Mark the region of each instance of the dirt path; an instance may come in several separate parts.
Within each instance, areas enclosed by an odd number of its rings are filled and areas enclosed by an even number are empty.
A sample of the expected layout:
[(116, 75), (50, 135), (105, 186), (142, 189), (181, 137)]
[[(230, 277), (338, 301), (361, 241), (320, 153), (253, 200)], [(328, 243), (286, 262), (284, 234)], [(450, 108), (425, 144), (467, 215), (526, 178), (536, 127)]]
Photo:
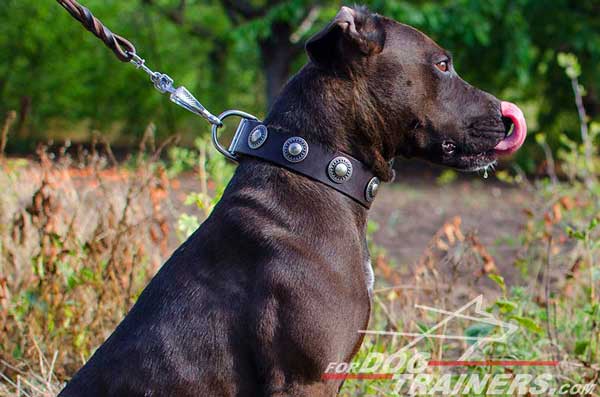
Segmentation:
[(523, 191), (495, 182), (479, 179), (464, 180), (441, 186), (432, 177), (418, 180), (401, 181), (392, 185), (385, 186), (377, 200), (372, 211), (371, 219), (378, 223), (379, 228), (374, 237), (375, 243), (382, 245), (399, 266), (410, 273), (410, 269), (426, 249), (433, 235), (448, 221), (457, 216), (462, 220), (462, 232), (475, 232), (479, 240), (493, 257), (501, 274), (510, 276), (514, 272), (513, 263), (519, 247), (517, 238), (525, 221), (523, 210), (529, 196)]

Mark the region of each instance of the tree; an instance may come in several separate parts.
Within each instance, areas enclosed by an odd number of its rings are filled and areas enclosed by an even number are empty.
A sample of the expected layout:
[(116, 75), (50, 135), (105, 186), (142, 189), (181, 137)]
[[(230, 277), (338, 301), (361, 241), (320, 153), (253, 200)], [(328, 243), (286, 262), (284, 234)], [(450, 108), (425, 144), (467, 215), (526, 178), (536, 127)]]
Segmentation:
[[(260, 117), (288, 77), (306, 61), (302, 51), (304, 41), (326, 25), (340, 8), (338, 1), (286, 0), (80, 0), (110, 28), (131, 40), (152, 69), (170, 74), (179, 85), (186, 85), (214, 114), (229, 108), (243, 109)], [(546, 2), (538, 0), (367, 0), (370, 9), (420, 29), (453, 52), (457, 69), (466, 80), (504, 99), (517, 102), (525, 108), (532, 133), (544, 132), (551, 147), (556, 148), (562, 134), (578, 139), (579, 121), (570, 83), (555, 60), (559, 52), (574, 53), (582, 64), (581, 82), (587, 91), (583, 101), (587, 114), (593, 118), (600, 116), (600, 38), (600, 5), (597, 0)], [(0, 13), (0, 116), (10, 110), (18, 110), (24, 141), (31, 142), (48, 137), (77, 137), (84, 141), (94, 129), (103, 131), (126, 144), (143, 132), (148, 122), (155, 121), (160, 135), (179, 133), (190, 138), (209, 131), (198, 118), (169, 104), (169, 99), (154, 92), (145, 75), (131, 66), (118, 63), (110, 51), (83, 29), (56, 3), (31, 0), (4, 0)], [(534, 167), (536, 145), (531, 143), (528, 150), (519, 152), (523, 166)]]
[[(300, 4), (287, 4), (279, 0), (267, 0), (263, 5), (255, 5), (249, 1), (243, 0), (221, 0), (220, 4), (232, 27), (239, 28), (244, 25), (251, 25), (258, 29), (256, 39), (260, 53), (261, 66), (266, 82), (266, 95), (269, 106), (277, 95), (291, 74), (293, 64), (296, 59), (303, 51), (303, 37), (311, 28), (318, 15), (320, 7), (311, 2)], [(213, 40), (217, 51), (227, 52), (227, 47), (230, 43), (230, 37), (218, 33), (211, 29), (210, 24), (205, 25), (200, 22), (191, 22), (187, 16), (191, 11), (201, 12), (202, 5), (195, 2), (180, 0), (177, 4), (169, 5), (161, 5), (155, 0), (141, 0), (144, 5), (152, 7), (171, 22), (186, 28), (187, 32), (192, 36)], [(223, 61), (222, 57), (214, 56), (216, 62)]]

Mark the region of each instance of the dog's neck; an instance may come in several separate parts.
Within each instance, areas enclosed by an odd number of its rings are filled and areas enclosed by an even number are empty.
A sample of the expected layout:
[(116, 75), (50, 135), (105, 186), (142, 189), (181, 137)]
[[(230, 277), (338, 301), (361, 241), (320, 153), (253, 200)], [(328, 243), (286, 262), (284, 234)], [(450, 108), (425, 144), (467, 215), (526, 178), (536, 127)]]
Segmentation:
[[(236, 208), (252, 209), (252, 221), (243, 223), (251, 226), (244, 233), (262, 234), (265, 240), (284, 232), (306, 239), (306, 246), (319, 253), (330, 252), (332, 247), (349, 243), (363, 247), (364, 262), (369, 258), (366, 246), (366, 230), (368, 210), (353, 199), (315, 180), (262, 160), (246, 156), (240, 163), (230, 184), (213, 214), (219, 214), (229, 219), (235, 218)], [(356, 109), (354, 98), (356, 88), (352, 81), (326, 74), (308, 65), (292, 79), (272, 108), (264, 123), (271, 128), (279, 128), (296, 133), (310, 142), (318, 143), (331, 149), (348, 153), (368, 166), (381, 180), (389, 180), (391, 171), (384, 149), (386, 144), (376, 137), (364, 139), (366, 122), (359, 117), (361, 110)], [(256, 224), (260, 224), (264, 227), (256, 229)]]
[[(266, 239), (270, 235), (286, 232), (306, 240), (306, 246), (317, 252), (328, 252), (328, 246), (334, 240), (346, 240), (363, 245), (365, 241), (368, 210), (356, 201), (325, 185), (312, 179), (268, 162), (247, 156), (239, 165), (221, 200), (213, 212), (217, 216), (224, 216), (231, 220), (236, 212), (235, 208), (251, 209), (252, 220), (246, 223), (253, 226), (244, 232), (263, 234)], [(262, 230), (255, 230), (257, 224), (262, 226)]]
[(299, 134), (310, 142), (317, 142), (331, 149), (348, 153), (365, 164), (384, 182), (392, 179), (392, 170), (388, 162), (394, 157), (394, 143), (386, 141), (386, 135), (380, 133), (387, 128), (376, 106), (369, 100), (370, 94), (365, 84), (361, 84), (359, 79), (351, 79), (346, 76), (333, 74), (308, 64), (288, 83), (274, 104), (264, 122), (270, 127), (279, 128)]
[[(279, 128), (303, 137), (309, 142), (318, 143), (333, 151), (345, 152), (362, 162), (382, 181), (389, 181), (393, 175), (389, 161), (394, 155), (394, 142), (386, 142), (386, 135), (381, 133), (386, 127), (376, 107), (368, 100), (370, 94), (365, 86), (355, 79), (329, 73), (309, 64), (288, 82), (263, 123), (271, 129)], [(341, 226), (345, 228), (354, 223), (358, 238), (364, 240), (368, 210), (359, 203), (337, 191), (316, 181), (261, 160), (247, 158), (240, 164), (224, 199), (235, 205), (241, 203), (245, 206), (250, 202), (263, 207), (262, 213), (269, 214), (270, 223), (279, 218), (293, 220), (287, 227), (306, 233), (306, 229), (314, 228), (313, 232), (307, 234), (316, 236), (337, 235)], [(291, 218), (288, 214), (297, 214)], [(322, 244), (316, 240), (313, 244)]]

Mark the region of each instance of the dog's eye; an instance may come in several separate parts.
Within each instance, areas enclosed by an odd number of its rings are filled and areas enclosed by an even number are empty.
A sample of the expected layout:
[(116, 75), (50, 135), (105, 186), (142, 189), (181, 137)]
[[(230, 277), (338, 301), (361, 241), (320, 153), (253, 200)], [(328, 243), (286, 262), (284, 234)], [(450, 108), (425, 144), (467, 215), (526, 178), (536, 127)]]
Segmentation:
[(445, 73), (446, 72), (449, 70), (448, 62), (446, 61), (442, 61), (435, 64), (435, 66), (441, 71)]
[(445, 153), (448, 154), (452, 154), (454, 153), (456, 149), (456, 145), (452, 142), (448, 141), (444, 141), (442, 144), (442, 148)]

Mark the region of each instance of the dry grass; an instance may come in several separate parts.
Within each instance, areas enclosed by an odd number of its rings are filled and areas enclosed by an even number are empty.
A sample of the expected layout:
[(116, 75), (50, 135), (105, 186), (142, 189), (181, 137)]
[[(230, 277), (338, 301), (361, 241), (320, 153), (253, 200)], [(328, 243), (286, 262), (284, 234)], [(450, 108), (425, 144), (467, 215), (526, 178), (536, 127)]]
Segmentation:
[[(446, 310), (451, 312), (483, 293), (485, 310), (501, 321), (517, 324), (518, 328), (506, 343), (489, 343), (477, 348), (470, 357), (475, 360), (532, 360), (559, 361), (559, 366), (544, 370), (553, 375), (556, 386), (580, 383), (600, 383), (600, 331), (599, 268), (600, 242), (597, 190), (588, 190), (576, 182), (572, 184), (552, 185), (541, 183), (536, 188), (535, 198), (523, 214), (527, 217), (526, 227), (519, 239), (520, 252), (513, 271), (522, 273), (526, 285), (507, 286), (496, 268), (494, 258), (473, 232), (462, 230), (460, 218), (449, 219), (432, 238), (428, 247), (414, 267), (410, 277), (400, 272), (382, 252), (374, 260), (377, 283), (369, 330), (422, 334), (446, 317), (426, 310), (422, 306)], [(371, 334), (366, 337), (354, 362), (362, 363), (371, 351), (383, 353), (389, 357), (413, 341), (415, 336)], [(467, 341), (425, 338), (414, 347), (416, 353), (427, 354), (434, 360), (456, 360), (471, 346)], [(394, 384), (388, 381), (351, 381), (345, 383), (341, 396), (389, 396)], [(454, 319), (433, 333), (447, 335), (468, 335), (482, 331), (498, 337), (502, 332), (501, 328), (488, 329), (470, 320)], [(541, 373), (544, 369), (478, 368), (463, 368), (457, 373), (500, 373)], [(427, 372), (438, 376), (444, 369), (428, 368)], [(599, 396), (597, 389), (591, 396)]]
[(52, 397), (57, 395), (61, 389), (62, 383), (58, 381), (54, 372), (57, 364), (58, 352), (53, 353), (51, 360), (47, 360), (38, 345), (36, 345), (38, 352), (38, 360), (30, 365), (23, 361), (19, 364), (15, 365), (3, 360), (0, 361), (6, 372), (10, 371), (13, 375), (10, 377), (0, 372), (1, 383), (0, 381), (0, 396), (11, 397)]
[[(167, 255), (169, 193), (170, 183), (161, 164), (157, 162), (136, 161), (129, 167), (114, 168), (107, 159), (94, 152), (84, 153), (78, 161), (61, 153), (55, 160), (41, 147), (35, 163), (3, 161), (0, 165), (0, 185), (3, 189), (0, 199), (0, 337), (0, 353), (3, 395), (54, 395), (56, 381), (68, 378), (110, 333), (132, 304)], [(33, 368), (22, 363), (37, 363)], [(47, 354), (53, 354), (48, 362)]]
[[(173, 170), (199, 164), (200, 192), (190, 194), (186, 200), (196, 205), (204, 217), (209, 213), (231, 174), (220, 157), (207, 158), (206, 142), (199, 144), (197, 155), (182, 147), (168, 172), (158, 158), (164, 144), (155, 149), (151, 125), (135, 158), (120, 166), (105, 143), (103, 157), (97, 153), (95, 144), (89, 154), (82, 150), (75, 158), (61, 151), (54, 157), (41, 146), (34, 162), (0, 159), (0, 291), (0, 396), (31, 397), (53, 396), (117, 325), (169, 252), (168, 235), (173, 235), (174, 213), (169, 193), (176, 180), (169, 178)], [(441, 319), (414, 306), (418, 304), (452, 310), (484, 292), (489, 309), (498, 319), (519, 323), (521, 330), (508, 343), (489, 346), (477, 352), (482, 358), (555, 359), (563, 363), (555, 377), (560, 382), (599, 382), (600, 368), (597, 363), (600, 356), (600, 279), (598, 267), (600, 243), (598, 188), (589, 190), (575, 180), (572, 184), (538, 186), (527, 213), (527, 226), (519, 240), (520, 253), (514, 270), (522, 272), (528, 286), (511, 288), (505, 286), (492, 255), (473, 232), (463, 231), (460, 218), (449, 219), (432, 238), (429, 245), (409, 276), (400, 272), (378, 245), (371, 246), (377, 280), (370, 330), (422, 332)], [(411, 341), (406, 337), (368, 336), (356, 360), (362, 360), (369, 351), (392, 353)], [(463, 341), (444, 344), (439, 340), (425, 339), (418, 349), (437, 359), (452, 359), (469, 347)], [(344, 383), (343, 396), (385, 395), (390, 385), (358, 381)], [(201, 218), (181, 217), (178, 231), (195, 229)], [(459, 321), (442, 332), (465, 332), (470, 325)]]

